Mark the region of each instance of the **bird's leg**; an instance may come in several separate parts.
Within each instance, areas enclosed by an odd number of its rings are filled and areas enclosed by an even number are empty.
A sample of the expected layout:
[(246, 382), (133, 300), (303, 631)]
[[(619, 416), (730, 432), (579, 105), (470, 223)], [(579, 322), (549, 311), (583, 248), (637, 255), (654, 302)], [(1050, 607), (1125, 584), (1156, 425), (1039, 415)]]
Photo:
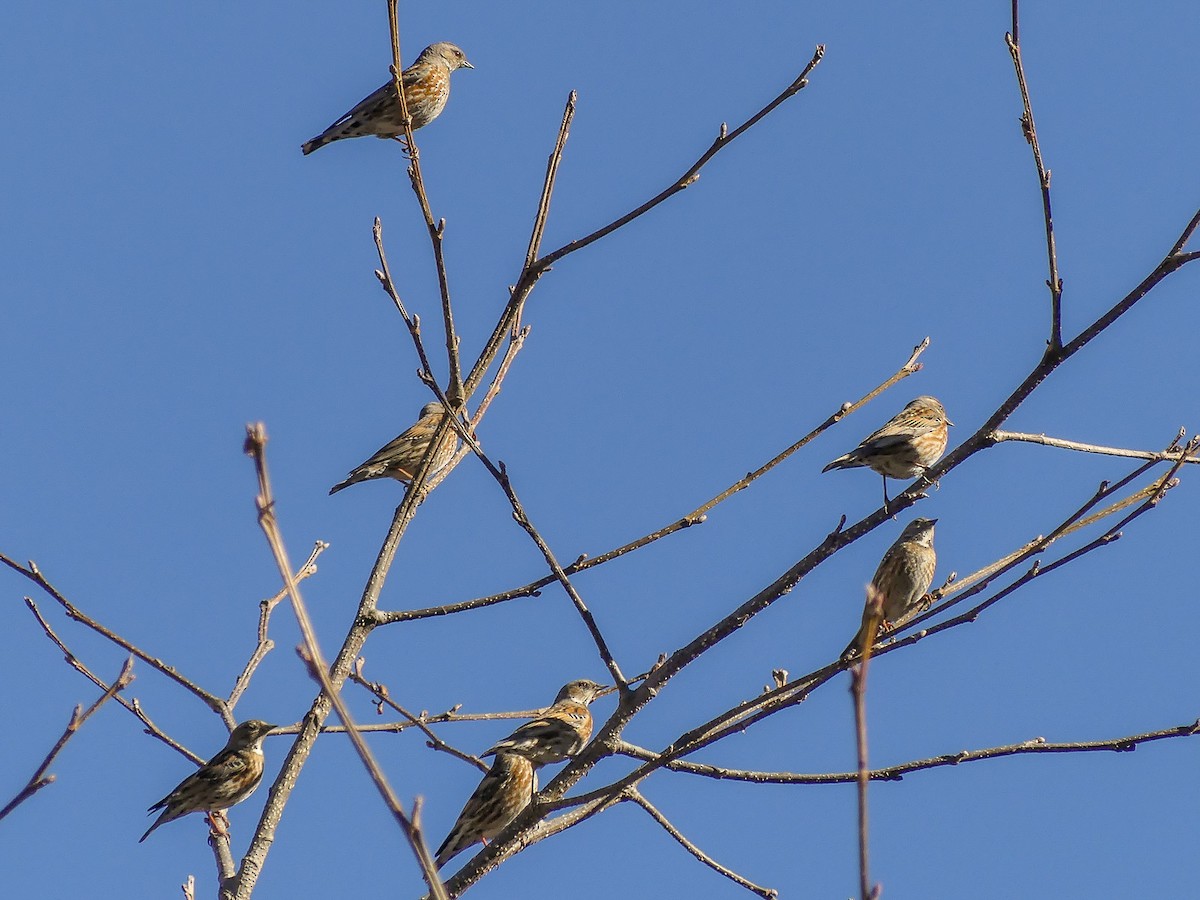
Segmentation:
[(206, 817), (212, 833), (219, 836), (228, 836), (229, 821), (223, 811), (217, 810), (213, 810), (208, 813)]
[(883, 494), (884, 500), (883, 507), (886, 515), (889, 513), (889, 506), (890, 502), (887, 490), (887, 476), (883, 474)]

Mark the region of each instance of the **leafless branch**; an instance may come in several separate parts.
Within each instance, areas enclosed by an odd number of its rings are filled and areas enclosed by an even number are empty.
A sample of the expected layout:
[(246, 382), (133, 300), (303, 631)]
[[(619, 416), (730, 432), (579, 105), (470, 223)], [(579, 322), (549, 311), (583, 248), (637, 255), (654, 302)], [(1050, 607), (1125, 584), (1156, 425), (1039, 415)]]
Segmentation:
[(626, 793), (626, 798), (644, 810), (674, 839), (697, 860), (742, 887), (768, 900), (773, 900), (778, 897), (778, 892), (773, 889), (761, 887), (717, 862), (693, 843), (674, 826), (664, 814), (660, 811), (637, 790), (633, 789)]
[(460, 750), (447, 743), (432, 730), (426, 721), (408, 711), (393, 700), (386, 686), (381, 682), (367, 680), (363, 673), (365, 660), (360, 656), (350, 674), (349, 679), (372, 693), (376, 697), (378, 709), (386, 705), (406, 718), (411, 725), (420, 729), (428, 739), (428, 746), (433, 749), (443, 751), (472, 765), (486, 774), (490, 767), (479, 758)]
[[(228, 708), (232, 711), (249, 684), (252, 677), (258, 666), (269, 652), (274, 648), (274, 643), (268, 636), (268, 627), (270, 616), (274, 609), (287, 595), (286, 587), (271, 598), (261, 601), (256, 646), (245, 666), (237, 678), (227, 701)], [(316, 560), (329, 546), (327, 542), (317, 541), (309, 557), (294, 577), (297, 583), (312, 575), (317, 571)]]
[(189, 691), (222, 717), (229, 728), (233, 726), (233, 720), (224, 700), (205, 690), (181, 674), (173, 667), (153, 656), (84, 613), (56, 589), (48, 580), (33, 561), (29, 562), (28, 567), (22, 566), (0, 552), (0, 562), (34, 582), (61, 606), (69, 618), (84, 625), (162, 673)]
[[(602, 565), (684, 529), (706, 521), (707, 514), (720, 503), (742, 490), (828, 429), (922, 367), (918, 358), (930, 344), (927, 336), (912, 352), (904, 365), (894, 374), (858, 400), (844, 403), (832, 414), (798, 441), (697, 508), (662, 528), (594, 557), (583, 555), (562, 570), (568, 576)], [(538, 596), (540, 589), (556, 580), (554, 574), (549, 574), (525, 585), (496, 594), (454, 604), (408, 611), (376, 612), (376, 624), (387, 624), (452, 614), (466, 610), (482, 608), (522, 597)], [(471, 452), (469, 447), (464, 447), (459, 453)]]
[[(1034, 443), (1056, 448), (1120, 457), (1144, 459), (1154, 461), (1166, 461), (1178, 458), (1180, 451), (1148, 451), (1109, 447), (1078, 442), (1064, 439), (1049, 437), (1044, 434), (1021, 433), (997, 430), (990, 435), (993, 444), (1008, 441), (1016, 441)], [(1183, 458), (1185, 463), (1200, 463), (1200, 457), (1191, 456)]]
[[(783, 92), (731, 132), (724, 123), (712, 145), (672, 184), (657, 195), (623, 216), (590, 234), (569, 243), (525, 266), (516, 284), (511, 290), (509, 303), (496, 329), (473, 366), (467, 380), (467, 395), (471, 394), (494, 359), (503, 336), (510, 326), (516, 311), (522, 307), (540, 278), (556, 262), (568, 255), (589, 245), (626, 225), (692, 184), (698, 179), (700, 170), (721, 150), (788, 99), (808, 85), (808, 77), (823, 57), (825, 50), (824, 45), (817, 45), (812, 58), (799, 75)], [(573, 103), (568, 102), (568, 110), (564, 115), (564, 129), (569, 128), (568, 117), (574, 113)], [(535, 235), (540, 232), (535, 223)]]
[[(25, 603), (46, 635), (59, 649), (64, 655), (65, 661), (73, 668), (106, 693), (110, 690), (110, 685), (94, 674), (67, 646), (51, 627), (31, 598), (25, 597)], [(137, 698), (128, 699), (116, 693), (114, 699), (138, 718), (144, 725), (147, 733), (161, 741), (187, 758), (197, 765), (203, 764), (204, 760), (173, 739), (155, 725), (144, 712)]]
[(1059, 274), (1051, 208), (1050, 186), (1051, 174), (1044, 164), (1033, 115), (1019, 44), (1018, 0), (1012, 0), (1012, 32), (1006, 35), (1006, 41), (1015, 69), (1024, 109), (1021, 121), (1023, 135), (1031, 147), (1036, 168), (1041, 192), (1045, 227), (1049, 272), (1047, 283), (1051, 293), (1051, 330), (1048, 344), (1050, 352), (1056, 353), (1062, 348), (1062, 326), (1061, 303), (1063, 284)]
[(305, 654), (310, 663), (310, 672), (334, 707), (365, 767), (412, 848), (434, 898), (446, 898), (432, 857), (414, 820), (405, 812), (368, 745), (358, 731), (340, 694), (340, 687), (333, 684), (327, 664), (321, 653), (314, 629), (299, 591), (277, 521), (265, 455), (267, 438), (264, 425), (260, 423), (247, 427), (246, 451), (254, 460), (260, 489), (256, 501), (259, 521), (286, 584), (296, 618), (304, 639)]
[(440, 220), (435, 224), (423, 181), (419, 154), (414, 138), (403, 85), (402, 66), (397, 9), (397, 0), (388, 0), (388, 14), (393, 60), (391, 69), (402, 112), (404, 139), (410, 159), (408, 173), (412, 187), (418, 199), (433, 249), (442, 305), (449, 372), (449, 393), (455, 409), (464, 402), (458, 337), (455, 330), (443, 246), (445, 220)]
[[(959, 751), (870, 770), (869, 777), (871, 781), (898, 781), (912, 772), (1016, 755), (1042, 753), (1117, 752), (1132, 751), (1140, 744), (1200, 734), (1200, 719), (1190, 723), (1158, 730), (1096, 741), (1050, 742), (1042, 737), (1005, 745), (970, 751)], [(858, 782), (858, 771), (814, 774), (736, 769), (676, 759), (665, 766), (673, 771), (720, 780), (730, 780), (758, 784), (852, 784)], [(645, 761), (654, 761), (659, 755), (646, 748), (622, 742), (617, 752), (628, 757)]]
[(130, 684), (133, 680), (133, 656), (125, 662), (117, 678), (85, 712), (81, 704), (76, 706), (64, 731), (25, 785), (11, 801), (0, 810), (1, 821), (20, 805), (40, 790), (55, 781), (55, 775), (46, 773), (67, 743), (91, 716), (106, 702)]
[(868, 608), (859, 652), (861, 661), (851, 669), (851, 694), (853, 702), (857, 759), (857, 804), (860, 892), (861, 900), (869, 900), (878, 893), (871, 886), (869, 863), (869, 811), (868, 804), (869, 766), (866, 709), (866, 686), (874, 635), (877, 629), (877, 623), (883, 620), (883, 594), (872, 585), (868, 585), (866, 602)]

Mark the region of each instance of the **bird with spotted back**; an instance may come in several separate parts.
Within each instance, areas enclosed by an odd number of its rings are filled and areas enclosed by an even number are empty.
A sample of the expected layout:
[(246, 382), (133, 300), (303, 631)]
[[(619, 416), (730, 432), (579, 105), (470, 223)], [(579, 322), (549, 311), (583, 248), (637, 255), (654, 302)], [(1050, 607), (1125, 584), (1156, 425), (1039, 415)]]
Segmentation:
[(225, 810), (248, 798), (261, 781), (264, 767), (262, 744), (264, 737), (276, 727), (260, 720), (247, 720), (234, 728), (224, 748), (196, 771), (183, 780), (173, 791), (149, 808), (150, 813), (162, 809), (161, 813), (139, 840), (143, 841), (159, 826), (193, 812), (211, 813)]
[[(451, 73), (460, 68), (474, 68), (460, 48), (449, 42), (438, 42), (424, 49), (413, 64), (402, 72), (401, 79), (405, 101), (414, 132), (436, 119), (446, 106), (449, 97)], [(394, 80), (390, 80), (360, 102), (321, 133), (301, 145), (302, 153), (307, 155), (334, 141), (350, 138), (371, 135), (381, 138), (394, 138), (403, 134), (403, 114)]]
[(435, 865), (440, 868), (461, 851), (477, 843), (485, 844), (499, 833), (528, 805), (537, 789), (537, 778), (535, 767), (527, 757), (514, 753), (500, 752), (487, 772), (464, 806), (451, 830), (436, 852)]
[[(444, 406), (439, 401), (432, 401), (423, 407), (416, 422), (348, 474), (347, 478), (330, 488), (331, 495), (351, 485), (367, 480), (386, 477), (395, 479), (405, 483), (410, 482), (418, 470), (446, 414)], [(459, 442), (457, 433), (452, 427), (447, 429), (434, 452), (428, 468), (428, 476), (432, 476), (446, 465), (457, 450)]]
[(588, 707), (604, 686), (587, 679), (580, 679), (568, 683), (560, 689), (553, 704), (541, 715), (523, 724), (507, 737), (498, 742), (485, 752), (484, 756), (505, 752), (519, 754), (529, 759), (537, 767), (563, 760), (575, 755), (588, 742), (594, 724)]
[(884, 506), (888, 506), (887, 478), (908, 479), (922, 475), (944, 454), (948, 440), (948, 426), (952, 425), (941, 402), (932, 396), (924, 395), (913, 400), (899, 413), (860, 443), (855, 449), (832, 461), (823, 468), (822, 472), (843, 468), (868, 467), (883, 476)]
[(933, 543), (936, 520), (918, 517), (906, 525), (899, 537), (885, 553), (870, 583), (869, 591), (876, 593), (881, 605), (881, 612), (874, 611), (870, 595), (863, 612), (862, 623), (854, 638), (842, 653), (844, 660), (861, 651), (865, 643), (873, 644), (882, 630), (888, 630), (903, 622), (918, 605), (932, 584), (936, 567), (936, 554)]

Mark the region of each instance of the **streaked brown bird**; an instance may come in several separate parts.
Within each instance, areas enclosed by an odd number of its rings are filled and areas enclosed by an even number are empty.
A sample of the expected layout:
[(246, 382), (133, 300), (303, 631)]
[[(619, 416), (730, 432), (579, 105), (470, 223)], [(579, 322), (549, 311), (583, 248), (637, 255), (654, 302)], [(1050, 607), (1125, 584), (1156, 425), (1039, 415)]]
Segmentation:
[(933, 543), (936, 520), (918, 517), (914, 519), (905, 527), (896, 541), (885, 553), (870, 583), (869, 592), (877, 592), (882, 606), (882, 617), (873, 611), (869, 596), (858, 632), (842, 654), (843, 659), (861, 651), (864, 641), (874, 642), (882, 630), (892, 628), (902, 623), (928, 591), (933, 581), (936, 565), (936, 554)]
[(225, 747), (206, 763), (182, 781), (172, 792), (149, 808), (150, 813), (160, 809), (164, 810), (138, 841), (143, 841), (159, 826), (193, 812), (210, 813), (227, 809), (249, 797), (261, 781), (264, 767), (262, 744), (264, 737), (277, 726), (258, 720), (248, 720), (238, 725), (232, 732)]
[(563, 760), (574, 755), (586, 744), (592, 733), (593, 721), (588, 707), (604, 686), (587, 679), (579, 679), (564, 685), (557, 694), (554, 704), (541, 715), (523, 724), (510, 735), (497, 743), (482, 755), (513, 753), (526, 757), (537, 767)]
[[(445, 409), (439, 401), (432, 401), (423, 407), (416, 422), (363, 463), (351, 471), (345, 480), (333, 486), (329, 491), (331, 495), (353, 484), (376, 478), (388, 477), (407, 483), (414, 477), (445, 415)], [(430, 477), (447, 464), (458, 448), (458, 434), (453, 428), (449, 428), (434, 452), (427, 472)]]
[[(403, 71), (401, 77), (405, 100), (414, 132), (437, 118), (446, 106), (450, 90), (450, 74), (458, 68), (474, 68), (460, 48), (450, 42), (438, 42), (424, 49), (411, 66)], [(371, 135), (383, 138), (393, 138), (403, 134), (402, 112), (394, 81), (389, 81), (360, 102), (319, 135), (302, 144), (302, 153), (307, 155), (327, 144), (342, 139)]]
[(921, 475), (944, 454), (948, 439), (948, 426), (952, 425), (941, 402), (931, 396), (923, 395), (908, 403), (903, 410), (865, 439), (855, 449), (831, 462), (821, 471), (867, 466), (883, 476), (885, 510), (889, 502), (887, 491), (887, 478), (908, 479)]
[(518, 754), (501, 752), (497, 754), (492, 766), (465, 804), (449, 834), (436, 851), (436, 867), (440, 868), (461, 851), (477, 843), (485, 844), (497, 835), (527, 806), (537, 789), (537, 778), (534, 766), (529, 759)]

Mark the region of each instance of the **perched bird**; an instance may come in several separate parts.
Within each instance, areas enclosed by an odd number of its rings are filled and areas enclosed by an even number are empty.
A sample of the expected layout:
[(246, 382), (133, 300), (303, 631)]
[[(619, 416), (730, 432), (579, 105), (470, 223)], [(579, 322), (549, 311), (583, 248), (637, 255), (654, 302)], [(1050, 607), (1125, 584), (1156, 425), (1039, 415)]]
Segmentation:
[(498, 834), (527, 806), (537, 789), (537, 778), (534, 766), (527, 758), (518, 754), (501, 752), (497, 754), (492, 766), (465, 804), (449, 834), (436, 851), (436, 867), (440, 868), (461, 851), (479, 842), (486, 843)]
[(944, 454), (948, 439), (948, 427), (953, 424), (947, 417), (943, 405), (935, 398), (927, 395), (918, 397), (905, 406), (903, 410), (865, 439), (853, 450), (827, 464), (822, 471), (867, 466), (883, 476), (885, 509), (889, 501), (887, 493), (887, 478), (908, 479), (921, 475)]
[(560, 761), (574, 755), (584, 746), (591, 735), (593, 723), (588, 706), (604, 687), (585, 678), (565, 684), (557, 694), (554, 704), (541, 715), (523, 724), (510, 735), (497, 743), (482, 755), (514, 753), (528, 758), (536, 767)]
[(149, 808), (149, 812), (164, 810), (138, 841), (143, 841), (159, 826), (193, 812), (213, 812), (227, 809), (249, 797), (262, 779), (264, 764), (262, 740), (275, 726), (259, 720), (247, 720), (236, 727), (231, 734), (225, 747), (206, 763), (182, 781), (172, 792)]
[[(449, 96), (451, 72), (459, 68), (474, 68), (460, 48), (450, 42), (438, 42), (424, 49), (413, 64), (402, 72), (401, 77), (406, 105), (414, 132), (437, 118), (445, 107)], [(402, 111), (394, 80), (390, 80), (346, 113), (319, 135), (301, 145), (302, 153), (306, 155), (331, 142), (347, 138), (372, 135), (382, 138), (392, 138), (403, 134)]]
[(882, 626), (887, 629), (900, 623), (928, 591), (932, 583), (936, 565), (936, 554), (933, 544), (935, 520), (917, 517), (905, 527), (896, 541), (885, 553), (871, 581), (869, 591), (876, 592), (882, 604), (882, 618), (873, 610), (870, 596), (864, 609), (862, 623), (858, 632), (842, 654), (843, 660), (860, 651), (865, 640), (873, 644)]
[[(433, 401), (423, 407), (416, 422), (363, 463), (351, 471), (345, 480), (333, 486), (329, 491), (331, 495), (353, 484), (374, 478), (389, 477), (407, 483), (415, 476), (435, 434), (445, 415), (445, 409), (439, 401)], [(429, 477), (444, 467), (458, 448), (458, 434), (453, 428), (449, 428), (434, 452), (428, 471)]]

